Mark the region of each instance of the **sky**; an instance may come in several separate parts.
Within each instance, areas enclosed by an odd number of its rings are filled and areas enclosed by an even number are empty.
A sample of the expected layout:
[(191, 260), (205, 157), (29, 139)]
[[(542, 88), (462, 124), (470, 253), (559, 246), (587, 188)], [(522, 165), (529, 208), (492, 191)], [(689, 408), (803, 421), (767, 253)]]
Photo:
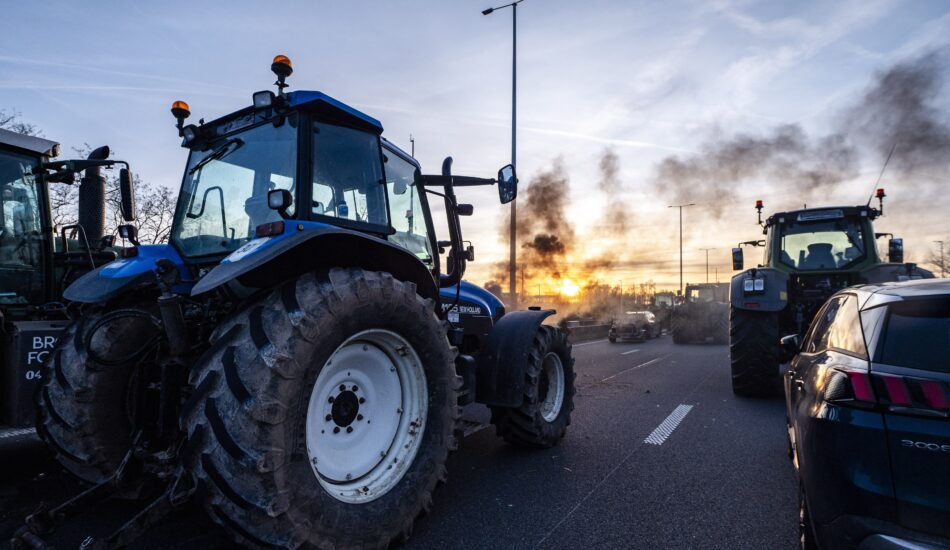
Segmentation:
[[(565, 213), (583, 245), (578, 253), (614, 254), (626, 260), (596, 273), (605, 282), (677, 284), (677, 221), (671, 197), (655, 184), (658, 163), (671, 155), (685, 157), (699, 152), (719, 135), (760, 134), (787, 122), (818, 135), (831, 131), (837, 117), (886, 67), (929, 51), (946, 51), (950, 33), (950, 4), (943, 2), (871, 0), (828, 2), (681, 1), (670, 2), (525, 0), (518, 9), (518, 171), (523, 186), (559, 161), (571, 186)], [(387, 138), (408, 150), (410, 134), (425, 172), (436, 173), (444, 156), (453, 155), (455, 173), (488, 176), (510, 161), (512, 20), (510, 8), (483, 17), (481, 10), (492, 5), (481, 0), (427, 1), (247, 2), (7, 2), (0, 46), (0, 109), (14, 110), (68, 150), (75, 146), (107, 144), (146, 181), (178, 188), (186, 158), (168, 109), (174, 100), (187, 100), (195, 118), (212, 119), (248, 105), (254, 90), (272, 89), (271, 58), (287, 54), (295, 63), (290, 88), (321, 90), (382, 120)], [(714, 206), (708, 197), (683, 214), (685, 279), (700, 282), (705, 276), (704, 248), (710, 247), (710, 271), (724, 281), (731, 273), (729, 249), (738, 241), (758, 238), (753, 202), (763, 198), (767, 208), (796, 207), (808, 199), (796, 188), (756, 178), (736, 183), (734, 192)], [(921, 261), (934, 240), (949, 236), (950, 199), (937, 193), (923, 205), (915, 197), (915, 182), (886, 179), (889, 211), (877, 228), (903, 235), (908, 260)], [(463, 199), (475, 204), (475, 217), (463, 219), (464, 235), (475, 243), (477, 261), (469, 266), (469, 277), (479, 283), (491, 278), (507, 255), (507, 242), (500, 231), (504, 210), (492, 189), (466, 189)], [(821, 198), (829, 203), (864, 203), (884, 160), (865, 150), (858, 174)], [(623, 237), (605, 239), (597, 228), (611, 202), (623, 205), (629, 218)], [(607, 196), (598, 186), (600, 160), (608, 149), (617, 157), (619, 185)], [(950, 182), (950, 173), (927, 173), (931, 186)], [(950, 110), (946, 89), (938, 102)]]

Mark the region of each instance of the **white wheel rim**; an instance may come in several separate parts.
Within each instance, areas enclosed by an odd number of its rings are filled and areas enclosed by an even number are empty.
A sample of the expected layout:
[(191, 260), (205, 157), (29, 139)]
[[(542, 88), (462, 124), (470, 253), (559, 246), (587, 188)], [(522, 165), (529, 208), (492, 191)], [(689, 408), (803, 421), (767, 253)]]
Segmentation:
[(392, 489), (401, 479), (413, 462), (422, 440), (428, 404), (427, 384), (422, 363), (412, 346), (400, 335), (383, 329), (371, 329), (352, 336), (337, 348), (320, 371), (310, 396), (306, 422), (306, 442), (310, 465), (321, 486), (336, 499), (349, 503), (364, 503), (377, 499)]
[(564, 370), (560, 356), (554, 352), (548, 352), (543, 359), (539, 387), (542, 398), (540, 410), (542, 418), (547, 422), (553, 422), (558, 416), (563, 405), (565, 386)]

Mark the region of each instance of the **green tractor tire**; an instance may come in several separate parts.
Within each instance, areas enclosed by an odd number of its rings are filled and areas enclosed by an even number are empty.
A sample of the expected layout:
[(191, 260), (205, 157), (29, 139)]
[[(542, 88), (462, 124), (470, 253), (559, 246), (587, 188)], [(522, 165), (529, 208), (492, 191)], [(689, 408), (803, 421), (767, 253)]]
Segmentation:
[(730, 326), (729, 337), (733, 394), (740, 396), (769, 396), (777, 394), (780, 387), (779, 360), (779, 321), (777, 312), (761, 312), (738, 309), (730, 306)]

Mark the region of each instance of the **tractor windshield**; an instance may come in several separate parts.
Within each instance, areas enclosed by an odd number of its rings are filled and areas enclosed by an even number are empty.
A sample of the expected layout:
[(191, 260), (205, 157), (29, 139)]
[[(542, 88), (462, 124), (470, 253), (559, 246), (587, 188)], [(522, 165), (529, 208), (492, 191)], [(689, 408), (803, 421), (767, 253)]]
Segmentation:
[(780, 262), (799, 270), (833, 270), (847, 267), (861, 261), (865, 256), (864, 235), (860, 224), (845, 219), (817, 222), (790, 222), (779, 226), (781, 243)]
[[(287, 189), (294, 195), (297, 163), (297, 124), (295, 116), (290, 116), (284, 123), (276, 127), (269, 122), (213, 141), (191, 152), (176, 210), (172, 239), (185, 257), (193, 257), (229, 253), (253, 238), (257, 225), (282, 219), (278, 213), (268, 207), (267, 192), (274, 189)], [(288, 210), (288, 214), (294, 214), (293, 204)]]
[(692, 303), (710, 303), (718, 301), (723, 301), (720, 296), (721, 292), (716, 287), (710, 286), (703, 286), (699, 287), (689, 287), (686, 292), (688, 301)]
[(33, 171), (39, 159), (6, 151), (0, 151), (0, 304), (18, 304), (37, 303), (42, 301), (43, 293), (44, 272), (42, 264), (43, 253), (40, 217), (40, 204), (37, 187), (34, 180)]

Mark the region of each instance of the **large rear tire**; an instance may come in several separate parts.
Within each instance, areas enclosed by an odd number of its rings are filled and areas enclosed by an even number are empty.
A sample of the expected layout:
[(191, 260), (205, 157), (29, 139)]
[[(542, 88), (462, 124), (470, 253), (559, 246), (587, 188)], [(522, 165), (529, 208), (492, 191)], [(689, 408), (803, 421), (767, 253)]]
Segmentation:
[(567, 335), (553, 327), (542, 325), (537, 332), (529, 355), (525, 378), (525, 386), (522, 404), (518, 408), (492, 407), (491, 423), (496, 427), (496, 434), (509, 443), (518, 446), (536, 448), (548, 448), (556, 445), (565, 435), (574, 406), (575, 382), (574, 361)]
[(767, 396), (778, 395), (780, 388), (779, 359), (778, 355), (779, 321), (777, 312), (760, 312), (738, 309), (730, 305), (730, 349), (732, 384), (733, 394), (740, 396)]
[(420, 298), (413, 284), (397, 280), (387, 273), (334, 269), (324, 276), (307, 275), (281, 286), (219, 326), (212, 339), (212, 350), (191, 374), (192, 395), (182, 413), (188, 436), (184, 460), (206, 491), (205, 504), (211, 517), (231, 533), (237, 543), (259, 547), (384, 548), (395, 539), (408, 539), (415, 518), (431, 506), (433, 489), (446, 478), (445, 463), (450, 450), (455, 449), (460, 380), (455, 371), (454, 354), (431, 300)]
[(37, 396), (37, 432), (54, 453), (58, 462), (72, 474), (89, 483), (101, 483), (113, 475), (131, 447), (131, 412), (128, 400), (137, 363), (151, 348), (158, 335), (159, 321), (148, 312), (138, 309), (125, 309), (106, 311), (100, 309), (85, 313), (64, 332), (45, 367), (42, 385)]
[(671, 320), (671, 331), (674, 344), (686, 344), (690, 343), (692, 336), (690, 327), (687, 319), (682, 316), (676, 316), (674, 315)]

